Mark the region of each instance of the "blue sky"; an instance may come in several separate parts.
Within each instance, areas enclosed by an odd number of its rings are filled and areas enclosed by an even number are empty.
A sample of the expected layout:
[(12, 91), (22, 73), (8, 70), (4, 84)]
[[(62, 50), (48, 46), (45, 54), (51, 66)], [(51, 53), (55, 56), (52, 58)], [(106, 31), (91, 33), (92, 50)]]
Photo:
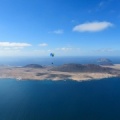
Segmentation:
[(120, 52), (120, 46), (119, 48), (120, 42), (119, 36), (120, 24), (120, 0), (0, 0), (0, 56), (48, 56), (50, 52), (54, 52), (57, 56), (88, 56), (86, 55), (93, 56), (119, 56)]

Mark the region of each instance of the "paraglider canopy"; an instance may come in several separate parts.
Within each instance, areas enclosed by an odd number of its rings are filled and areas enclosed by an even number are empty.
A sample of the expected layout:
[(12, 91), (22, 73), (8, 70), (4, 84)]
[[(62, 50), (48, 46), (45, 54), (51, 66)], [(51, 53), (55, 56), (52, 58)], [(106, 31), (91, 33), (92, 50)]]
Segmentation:
[(50, 56), (53, 57), (54, 57), (54, 53), (50, 53)]
[[(50, 57), (54, 57), (55, 54), (54, 53), (50, 53)], [(54, 64), (53, 61), (53, 59), (51, 64), (53, 65)]]

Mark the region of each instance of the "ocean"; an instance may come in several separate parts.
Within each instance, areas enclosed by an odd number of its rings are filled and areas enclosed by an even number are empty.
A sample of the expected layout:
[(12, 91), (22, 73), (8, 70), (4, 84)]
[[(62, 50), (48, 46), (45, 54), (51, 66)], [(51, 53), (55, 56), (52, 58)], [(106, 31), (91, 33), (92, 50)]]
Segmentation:
[(55, 67), (56, 66), (69, 63), (88, 64), (86, 63), (93, 64), (97, 64), (97, 59), (100, 58), (107, 58), (111, 60), (114, 64), (119, 64), (120, 62), (120, 57), (112, 57), (108, 56), (104, 57), (100, 56), (82, 56), (80, 57), (76, 56), (72, 57), (74, 56), (70, 57), (71, 56), (67, 57), (57, 57), (59, 56), (52, 57), (54, 58), (47, 56), (49, 57), (3, 57), (3, 58), (1, 57), (0, 61), (0, 65), (4, 65), (19, 66), (23, 66), (29, 64), (34, 64), (47, 65), (51, 65), (51, 63), (54, 63)]
[(18, 81), (14, 79), (1, 79), (0, 82), (0, 120), (119, 120), (120, 118), (120, 78), (108, 78), (110, 79), (97, 80), (82, 82), (78, 82), (69, 80), (65, 81), (58, 81), (54, 82), (50, 80), (38, 81), (33, 80), (29, 81)]
[[(120, 120), (120, 78), (110, 78), (99, 80), (95, 80), (83, 82), (79, 82), (70, 80), (62, 81), (57, 81), (45, 80), (41, 81), (33, 80), (24, 80), (18, 81), (15, 79), (2, 79), (1, 77), (0, 82), (0, 120)], [(52, 61), (50, 58), (46, 57), (47, 58), (19, 58), (1, 59), (0, 62), (1, 65), (24, 66), (23, 65), (34, 63), (36, 64), (47, 65), (51, 65), (51, 61)], [(54, 65), (59, 65), (67, 63), (78, 63), (82, 64), (89, 63), (95, 63), (98, 57), (58, 57), (54, 59), (54, 61)], [(114, 63), (120, 63), (120, 57), (109, 57), (113, 62)]]

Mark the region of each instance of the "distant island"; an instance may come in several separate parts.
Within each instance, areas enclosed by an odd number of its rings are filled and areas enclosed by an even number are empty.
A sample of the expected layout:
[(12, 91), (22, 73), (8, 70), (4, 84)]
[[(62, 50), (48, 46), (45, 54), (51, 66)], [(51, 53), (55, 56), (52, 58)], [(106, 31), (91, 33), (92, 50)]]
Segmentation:
[(3, 78), (16, 78), (18, 80), (69, 80), (67, 79), (79, 81), (92, 80), (96, 80), (104, 78), (115, 77), (119, 77), (120, 75), (120, 64), (116, 64), (113, 66), (109, 65), (105, 66), (93, 64), (79, 64), (69, 63), (71, 64), (66, 64), (59, 66), (42, 66), (38, 64), (29, 64), (22, 67), (17, 67), (5, 66), (1, 66), (0, 69), (0, 77)]
[(112, 61), (110, 59), (106, 58), (99, 58), (98, 60), (97, 58), (97, 63), (100, 65), (106, 65), (111, 66), (109, 65), (114, 65)]

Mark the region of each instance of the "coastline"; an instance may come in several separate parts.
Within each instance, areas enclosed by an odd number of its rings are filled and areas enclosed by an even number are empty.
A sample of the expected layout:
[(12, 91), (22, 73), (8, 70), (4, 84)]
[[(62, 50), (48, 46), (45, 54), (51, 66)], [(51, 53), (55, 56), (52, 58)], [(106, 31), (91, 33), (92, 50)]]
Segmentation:
[(41, 80), (35, 79), (23, 79), (19, 80), (15, 78), (8, 78), (10, 77), (6, 78), (1, 78), (0, 76), (0, 81), (3, 80), (11, 80), (15, 81), (13, 80), (20, 82), (24, 81), (22, 82), (27, 81), (39, 81), (44, 82), (44, 81), (48, 82), (46, 81), (50, 82), (48, 81), (53, 82), (61, 82), (59, 81), (64, 82), (70, 81), (77, 82), (84, 82), (97, 81), (106, 80), (110, 78), (114, 79), (115, 78), (120, 78), (120, 77), (113, 77), (103, 78), (93, 79), (79, 80), (68, 79), (64, 80), (62, 79), (58, 80), (46, 79)]
[[(63, 80), (68, 80), (68, 79), (76, 81), (83, 81), (98, 80), (106, 78), (119, 77), (117, 74), (104, 73), (100, 73), (96, 72), (97, 73), (89, 72), (64, 72), (56, 71), (52, 71), (48, 68), (31, 68), (15, 67), (0, 67), (0, 78), (11, 78), (15, 79), (19, 81), (20, 80), (50, 80), (54, 81)], [(103, 66), (101, 67), (106, 67), (113, 68), (119, 70), (120, 70), (120, 64), (116, 64), (113, 66)]]

